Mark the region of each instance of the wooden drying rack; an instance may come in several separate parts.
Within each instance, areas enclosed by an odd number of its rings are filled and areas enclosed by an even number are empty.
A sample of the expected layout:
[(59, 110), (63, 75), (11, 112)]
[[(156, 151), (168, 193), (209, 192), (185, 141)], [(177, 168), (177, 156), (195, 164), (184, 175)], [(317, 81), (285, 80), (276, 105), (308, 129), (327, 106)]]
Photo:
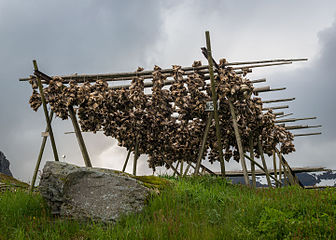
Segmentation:
[[(175, 174), (182, 176), (186, 175), (191, 167), (195, 169), (194, 175), (198, 175), (200, 168), (211, 174), (216, 174), (201, 163), (212, 119), (215, 118), (217, 144), (221, 169), (221, 175), (225, 178), (225, 167), (221, 143), (221, 135), (219, 127), (218, 111), (217, 106), (217, 98), (215, 89), (216, 85), (215, 77), (218, 73), (218, 65), (212, 57), (210, 38), (208, 30), (205, 34), (206, 40), (206, 48), (202, 48), (202, 52), (208, 61), (208, 65), (203, 65), (196, 67), (186, 67), (182, 68), (184, 77), (193, 74), (196, 69), (204, 75), (205, 80), (210, 80), (209, 84), (211, 88), (214, 111), (209, 112), (208, 119), (197, 160), (195, 166), (187, 162), (187, 168), (183, 172), (183, 161), (177, 163), (175, 167), (169, 163)], [(273, 155), (273, 176), (268, 172), (260, 141), (258, 142), (259, 148), (261, 154), (262, 166), (254, 160), (253, 142), (250, 142), (251, 149), (249, 157), (243, 150), (237, 123), (235, 109), (229, 98), (230, 111), (232, 116), (234, 129), (244, 176), (245, 184), (250, 186), (249, 173), (244, 159), (248, 159), (251, 163), (252, 186), (256, 188), (256, 174), (255, 165), (259, 167), (265, 174), (269, 186), (272, 187), (271, 178), (275, 181), (277, 187), (283, 184), (281, 180), (282, 170), (285, 178), (289, 184), (301, 184), (279, 150), (274, 148)], [(53, 111), (48, 112), (47, 105), (43, 91), (43, 84), (48, 84), (50, 80), (58, 76), (49, 76), (43, 72), (39, 71), (36, 60), (33, 60), (34, 74), (26, 78), (20, 78), (19, 81), (37, 81), (40, 94), (47, 126), (43, 134), (43, 138), (40, 150), (36, 164), (30, 189), (33, 189), (38, 171), (45, 147), (48, 136), (50, 137), (53, 153), (55, 161), (59, 161), (57, 149), (51, 124), (53, 117)], [(143, 71), (141, 72), (131, 72), (99, 74), (77, 74), (60, 76), (62, 83), (67, 84), (72, 80), (78, 83), (91, 82), (95, 82), (98, 80), (103, 80), (109, 82), (128, 81), (135, 77), (140, 76), (148, 81), (153, 78), (153, 71)], [(255, 61), (235, 62), (226, 62), (225, 67), (229, 68), (239, 74), (245, 75), (251, 72), (253, 68), (273, 66), (289, 64), (300, 61), (307, 61), (306, 57), (298, 59), (279, 59)], [(74, 132), (67, 132), (76, 134), (77, 139), (86, 167), (92, 167), (88, 152), (78, 123), (74, 109), (71, 105), (68, 110), (74, 128)], [(164, 83), (165, 86), (171, 85), (175, 81), (172, 79), (173, 73), (173, 69), (164, 69), (160, 71), (167, 79)], [(287, 88), (270, 88), (270, 86), (263, 86), (265, 87), (254, 88), (254, 94), (257, 95), (260, 93), (284, 90)], [(316, 119), (315, 116), (310, 118), (297, 118), (276, 120), (276, 124), (312, 119)], [(138, 146), (137, 140), (134, 149), (134, 156), (133, 173), (135, 176), (137, 161), (139, 155), (137, 150)], [(287, 102), (295, 100), (295, 98), (289, 98), (285, 99), (276, 99), (263, 101), (263, 103), (268, 103)], [(322, 125), (312, 126), (307, 125), (289, 126), (283, 125), (288, 129), (299, 129), (306, 128), (319, 127)], [(117, 85), (111, 85), (110, 88), (114, 89), (129, 88), (130, 84), (124, 84)], [(305, 133), (301, 134), (296, 134), (293, 136), (308, 136), (322, 134), (320, 133)], [(263, 110), (288, 108), (288, 104), (284, 106), (268, 107)], [(130, 148), (124, 165), (122, 171), (125, 171), (132, 148)], [(274, 114), (279, 118), (290, 115), (293, 113), (285, 114), (282, 111)], [(267, 79), (258, 79), (254, 80), (250, 80), (251, 84), (265, 82)], [(151, 88), (154, 84), (151, 82), (144, 82), (145, 88)], [(276, 155), (279, 159), (279, 167), (276, 166)], [(178, 170), (178, 164), (181, 164), (180, 173)]]

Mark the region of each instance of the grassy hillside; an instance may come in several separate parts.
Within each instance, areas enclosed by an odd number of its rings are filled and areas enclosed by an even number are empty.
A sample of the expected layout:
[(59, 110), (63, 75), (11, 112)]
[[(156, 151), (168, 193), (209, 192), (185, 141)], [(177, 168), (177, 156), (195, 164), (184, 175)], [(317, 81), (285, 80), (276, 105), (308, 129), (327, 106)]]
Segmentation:
[(219, 178), (203, 177), (201, 178), (188, 178), (180, 180), (172, 179), (174, 183), (162, 190), (160, 196), (153, 196), (149, 201), (149, 205), (141, 214), (124, 217), (121, 221), (114, 225), (102, 225), (95, 223), (81, 223), (71, 220), (54, 218), (49, 215), (46, 205), (38, 194), (31, 195), (21, 191), (0, 193), (0, 239), (336, 239), (335, 223), (336, 219), (336, 189), (316, 190), (304, 190), (294, 187), (279, 189), (262, 189), (252, 190), (243, 186), (234, 186)]
[(9, 186), (16, 187), (24, 188), (28, 188), (29, 186), (28, 184), (18, 180), (13, 177), (6, 175), (7, 174), (0, 173), (0, 183), (5, 184)]

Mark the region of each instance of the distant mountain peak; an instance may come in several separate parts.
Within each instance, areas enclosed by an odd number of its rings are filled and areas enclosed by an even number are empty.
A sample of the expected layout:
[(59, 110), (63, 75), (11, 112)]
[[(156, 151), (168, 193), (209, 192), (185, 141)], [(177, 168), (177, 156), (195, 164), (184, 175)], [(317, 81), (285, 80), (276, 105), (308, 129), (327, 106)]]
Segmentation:
[(6, 158), (6, 157), (3, 152), (0, 151), (0, 173), (2, 173), (8, 175), (8, 176), (12, 176), (12, 174), (9, 168), (10, 163)]

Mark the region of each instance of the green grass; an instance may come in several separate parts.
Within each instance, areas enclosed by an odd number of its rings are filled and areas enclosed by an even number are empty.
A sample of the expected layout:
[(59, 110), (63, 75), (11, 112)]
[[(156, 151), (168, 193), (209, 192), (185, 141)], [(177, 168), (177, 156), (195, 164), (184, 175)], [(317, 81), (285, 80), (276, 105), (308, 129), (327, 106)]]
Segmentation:
[(102, 225), (94, 222), (82, 223), (70, 220), (51, 217), (45, 204), (38, 194), (31, 195), (21, 191), (0, 193), (0, 239), (131, 239), (336, 239), (335, 223), (336, 217), (336, 189), (314, 190), (305, 190), (295, 187), (291, 187), (279, 189), (261, 189), (253, 190), (243, 186), (232, 185), (219, 178), (207, 177), (201, 178), (188, 178), (181, 180), (171, 180), (175, 184), (170, 184), (158, 195), (152, 197), (142, 213), (123, 217), (116, 225)]

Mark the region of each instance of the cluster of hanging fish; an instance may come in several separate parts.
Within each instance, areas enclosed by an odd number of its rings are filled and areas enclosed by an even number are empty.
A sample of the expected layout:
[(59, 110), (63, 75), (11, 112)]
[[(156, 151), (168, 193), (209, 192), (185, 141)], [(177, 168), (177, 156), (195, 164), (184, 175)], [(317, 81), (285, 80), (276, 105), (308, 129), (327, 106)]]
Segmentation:
[[(164, 86), (168, 74), (162, 74), (160, 67), (155, 66), (152, 75), (153, 88), (150, 95), (145, 93), (144, 78), (137, 76), (133, 78), (130, 87), (117, 89), (111, 88), (105, 80), (98, 80), (94, 83), (78, 83), (74, 81), (64, 84), (61, 77), (54, 77), (44, 88), (46, 101), (57, 116), (64, 120), (69, 117), (68, 106), (75, 106), (82, 131), (103, 131), (106, 136), (110, 136), (117, 139), (120, 146), (131, 150), (135, 148), (135, 142), (139, 143), (139, 154), (148, 154), (149, 167), (153, 168), (164, 165), (168, 167), (173, 163), (181, 160), (191, 162), (196, 162), (209, 113), (206, 109), (206, 103), (211, 101), (211, 88), (204, 73), (196, 68), (192, 74), (185, 74), (180, 66), (173, 65), (171, 77), (175, 80), (170, 87)], [(226, 60), (222, 60), (215, 78), (217, 95), (219, 103), (219, 116), (225, 160), (233, 159), (239, 161), (238, 148), (234, 132), (228, 98), (232, 102), (236, 113), (244, 151), (250, 151), (251, 144), (257, 157), (259, 153), (257, 143), (260, 139), (265, 154), (271, 155), (275, 147), (279, 145), (283, 154), (287, 154), (295, 150), (293, 143), (293, 135), (283, 127), (275, 125), (275, 115), (270, 111), (263, 113), (261, 98), (252, 97), (253, 85), (249, 80), (235, 73), (232, 69), (224, 67)], [(208, 156), (211, 163), (219, 160), (216, 143), (215, 123), (213, 119), (210, 127), (209, 136), (206, 142), (206, 150), (203, 157)], [(29, 102), (34, 111), (37, 111), (41, 104), (40, 94), (36, 91), (37, 87), (36, 80), (31, 80), (33, 92)], [(201, 65), (201, 61), (195, 61), (192, 66), (196, 67)], [(141, 72), (144, 68), (138, 68), (137, 72)]]

